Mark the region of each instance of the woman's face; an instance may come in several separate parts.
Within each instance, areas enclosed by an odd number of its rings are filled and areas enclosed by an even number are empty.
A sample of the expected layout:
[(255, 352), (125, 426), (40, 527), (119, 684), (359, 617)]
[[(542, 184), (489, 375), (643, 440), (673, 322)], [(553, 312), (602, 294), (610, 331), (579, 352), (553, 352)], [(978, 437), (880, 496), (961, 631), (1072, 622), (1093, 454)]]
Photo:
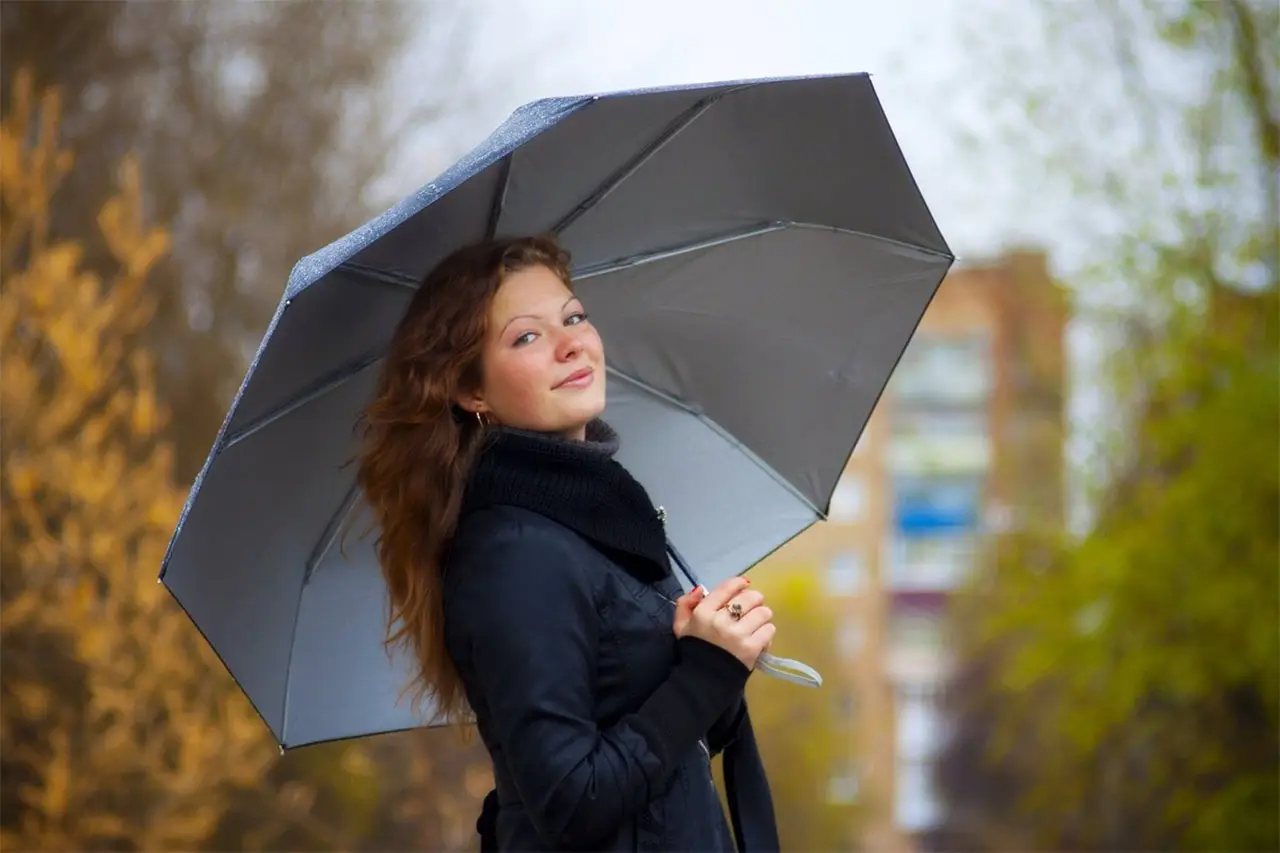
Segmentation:
[(482, 388), (459, 401), (464, 408), (505, 426), (560, 435), (580, 440), (584, 438), (586, 424), (604, 411), (606, 399), (605, 366), (602, 342), (579, 301), (553, 271), (543, 266), (532, 266), (508, 275), (491, 302), (482, 359)]

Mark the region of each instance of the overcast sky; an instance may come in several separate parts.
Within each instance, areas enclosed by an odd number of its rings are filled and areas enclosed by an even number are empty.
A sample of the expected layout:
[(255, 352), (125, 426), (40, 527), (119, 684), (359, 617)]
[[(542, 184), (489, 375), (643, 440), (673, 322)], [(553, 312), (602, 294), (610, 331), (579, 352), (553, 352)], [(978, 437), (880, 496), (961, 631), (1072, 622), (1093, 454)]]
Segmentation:
[[(438, 133), (395, 171), (394, 195), (401, 196), (428, 179), (481, 138), (517, 106), (539, 97), (599, 92), (656, 85), (823, 73), (870, 72), (908, 161), (945, 235), (960, 257), (990, 253), (1023, 234), (1009, 234), (1008, 218), (981, 197), (992, 190), (985, 182), (957, 178), (958, 145), (945, 129), (958, 118), (972, 120), (976, 113), (961, 79), (952, 88), (948, 80), (969, 62), (958, 17), (974, 6), (961, 0), (911, 0), (895, 3), (860, 0), (739, 0), (643, 0), (474, 0), (477, 50), (467, 75), (481, 85), (496, 74), (501, 83), (488, 93), (468, 123)], [(416, 50), (432, 50), (425, 33)]]

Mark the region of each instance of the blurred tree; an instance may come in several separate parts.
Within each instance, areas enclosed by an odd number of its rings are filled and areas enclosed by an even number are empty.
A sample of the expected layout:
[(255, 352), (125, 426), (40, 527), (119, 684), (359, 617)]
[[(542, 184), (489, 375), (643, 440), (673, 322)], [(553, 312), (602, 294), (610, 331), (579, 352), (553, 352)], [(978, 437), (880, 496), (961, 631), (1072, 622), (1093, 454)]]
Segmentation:
[[(146, 179), (141, 201), (148, 216), (167, 226), (173, 248), (148, 278), (158, 306), (145, 335), (157, 358), (158, 392), (173, 414), (164, 433), (176, 443), (176, 475), (188, 483), (205, 457), (294, 262), (369, 218), (375, 181), (400, 152), (437, 119), (464, 111), (490, 81), (465, 81), (459, 68), (471, 51), (471, 8), (457, 0), (382, 0), (365, 3), (272, 2), (160, 3), (44, 2), (40, 0), (8, 0), (0, 5), (0, 68), (6, 93), (16, 69), (31, 68), (37, 87), (56, 85), (64, 94), (63, 138), (78, 152), (78, 168), (67, 179), (50, 212), (52, 233), (81, 236), (87, 269), (111, 264), (110, 249), (95, 234), (91, 214), (110, 193), (115, 167), (126, 154), (133, 152)], [(412, 86), (392, 85), (410, 39), (414, 39)]]
[(71, 153), (57, 144), (58, 99), (49, 93), (36, 104), (29, 78), (20, 78), (0, 125), (0, 278), (0, 349), (5, 370), (0, 376), (0, 469), (0, 650), (4, 665), (0, 687), (1, 845), (8, 850), (187, 849), (198, 847), (215, 829), (235, 786), (255, 783), (274, 757), (267, 731), (186, 617), (154, 578), (184, 496), (173, 484), (173, 450), (162, 434), (167, 413), (156, 397), (151, 352), (136, 345), (156, 307), (146, 279), (169, 245), (166, 233), (143, 223), (137, 162), (126, 159), (119, 171), (119, 189), (96, 213), (102, 240), (116, 263), (109, 279), (83, 268), (81, 244), (50, 233), (50, 199), (72, 164)]
[[(783, 849), (812, 851), (847, 849), (856, 828), (856, 750), (851, 688), (836, 655), (836, 616), (815, 572), (801, 568), (765, 564), (751, 574), (755, 584), (764, 591), (778, 629), (775, 653), (805, 661), (824, 676), (824, 685), (816, 691), (758, 674), (748, 682), (747, 697), (754, 729), (769, 778)], [(717, 761), (717, 776), (723, 792), (722, 775)]]
[(476, 844), (475, 823), (483, 797), (493, 786), (489, 758), (478, 738), (463, 742), (455, 729), (437, 728), (402, 732), (354, 742), (325, 743), (287, 752), (256, 787), (240, 789), (229, 815), (206, 849), (306, 850), (463, 850)]
[[(150, 320), (134, 335), (153, 355), (156, 402), (171, 414), (156, 426), (173, 453), (173, 477), (188, 484), (203, 460), (295, 260), (359, 225), (379, 206), (377, 179), (411, 148), (417, 169), (433, 174), (446, 164), (426, 161), (413, 146), (447, 118), (453, 127), (494, 92), (521, 57), (489, 56), (481, 74), (472, 66), (474, 6), (458, 0), (380, 0), (376, 3), (254, 2), (183, 3), (8, 0), (0, 4), (0, 97), (8, 104), (19, 69), (28, 69), (36, 87), (55, 86), (62, 92), (61, 139), (77, 152), (76, 168), (62, 175), (58, 194), (47, 202), (48, 233), (77, 242), (80, 268), (113, 288), (118, 260), (95, 220), (99, 207), (116, 193), (117, 165), (128, 156), (143, 176), (136, 202), (143, 214), (167, 228), (170, 251), (154, 260), (146, 281)], [(289, 755), (266, 768), (254, 787), (238, 791), (211, 847), (218, 848), (439, 847), (446, 828), (429, 786), (459, 789), (470, 753), (448, 741), (433, 740), (433, 761), (394, 738), (387, 744), (342, 744)], [(48, 647), (28, 644), (5, 656), (10, 669), (46, 665), (19, 655), (51, 653), (71, 668), (76, 657), (51, 634)], [(69, 674), (61, 697), (73, 704)]]
[[(1110, 57), (1133, 125), (1106, 134), (1079, 134), (1081, 111), (1091, 109), (1078, 87), (1027, 85), (1021, 96), (1038, 146), (1101, 227), (1089, 262), (1074, 277), (1081, 301), (1108, 308), (1118, 323), (1096, 330), (1095, 343), (1107, 351), (1105, 422), (1098, 427), (1096, 480), (1089, 491), (1092, 519), (1083, 537), (1027, 528), (994, 543), (990, 574), (975, 584), (958, 620), (964, 663), (953, 694), (958, 715), (955, 735), (938, 775), (949, 805), (948, 836), (939, 841), (958, 850), (1280, 850), (1280, 6), (1229, 0), (1056, 6), (1047, 13), (1055, 46), (1069, 53), (1077, 47), (1096, 80)], [(1168, 87), (1169, 67), (1194, 68), (1204, 84)], [(1095, 128), (1114, 115), (1105, 108), (1090, 113)], [(1136, 147), (1111, 140), (1135, 132)]]

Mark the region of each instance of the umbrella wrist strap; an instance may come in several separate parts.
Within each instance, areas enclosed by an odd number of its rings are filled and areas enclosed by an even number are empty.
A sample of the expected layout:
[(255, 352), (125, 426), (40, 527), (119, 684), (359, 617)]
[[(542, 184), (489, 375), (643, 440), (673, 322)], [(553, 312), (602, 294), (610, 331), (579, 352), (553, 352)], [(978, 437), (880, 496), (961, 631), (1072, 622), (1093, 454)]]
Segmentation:
[(763, 653), (757, 658), (756, 669), (770, 676), (802, 686), (815, 688), (821, 686), (823, 682), (822, 676), (813, 668), (799, 661), (780, 657), (767, 653)]

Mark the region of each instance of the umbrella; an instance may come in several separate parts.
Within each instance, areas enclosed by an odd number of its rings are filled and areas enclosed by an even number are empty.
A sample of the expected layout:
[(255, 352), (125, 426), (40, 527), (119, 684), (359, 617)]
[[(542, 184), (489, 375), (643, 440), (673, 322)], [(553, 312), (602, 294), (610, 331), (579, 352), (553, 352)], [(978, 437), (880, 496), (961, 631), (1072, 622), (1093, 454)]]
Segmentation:
[(369, 537), (339, 539), (345, 525), (363, 529), (369, 518), (354, 484), (355, 420), (371, 394), (381, 355), (414, 290), (429, 269), (457, 246), (492, 236), (554, 232), (573, 255), (575, 285), (607, 345), (610, 388), (606, 418), (622, 437), (619, 457), (666, 510), (669, 538), (707, 585), (745, 570), (824, 516), (831, 492), (890, 374), (953, 259), (916, 186), (867, 74), (745, 81), (542, 100), (522, 107), (467, 156), (407, 200), (299, 263), (183, 510), (160, 577), (203, 634), (284, 748), (441, 722), (415, 716), (408, 701), (396, 702), (413, 664), (384, 650), (385, 593)]

